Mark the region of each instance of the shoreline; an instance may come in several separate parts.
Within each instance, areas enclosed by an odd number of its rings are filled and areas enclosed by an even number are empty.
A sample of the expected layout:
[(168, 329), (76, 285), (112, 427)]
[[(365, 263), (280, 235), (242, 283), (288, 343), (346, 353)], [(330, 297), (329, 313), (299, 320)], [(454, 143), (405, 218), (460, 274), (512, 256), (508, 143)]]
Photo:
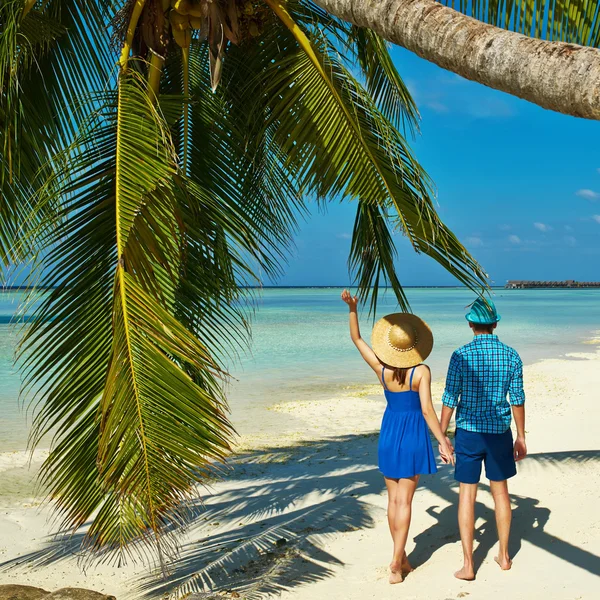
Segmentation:
[[(299, 400), (276, 400), (255, 410), (278, 415), (273, 421), (289, 420), (305, 409), (310, 407), (311, 412), (319, 412), (329, 417), (331, 424), (329, 430), (334, 436), (339, 429), (339, 422), (344, 419), (346, 410), (350, 408), (363, 416), (362, 423), (371, 410), (379, 411), (379, 422), (371, 421), (372, 431), (378, 431), (385, 404), (381, 388), (373, 375), (373, 383), (331, 384), (331, 391), (320, 387), (318, 400), (309, 399), (309, 393)], [(36, 502), (40, 496), (35, 494), (33, 480), (39, 467), (48, 455), (50, 447), (39, 447), (32, 452), (26, 449), (0, 451), (0, 479), (7, 478), (6, 472), (12, 472), (10, 480), (0, 487), (0, 509), (8, 497), (17, 503), (20, 499)], [(270, 433), (256, 435), (248, 434), (240, 434), (234, 439), (232, 461), (238, 454), (269, 448), (279, 443)], [(587, 353), (588, 346), (600, 346), (600, 330), (593, 329), (581, 343), (581, 352), (569, 352), (553, 357), (542, 357), (524, 363), (524, 369), (530, 368), (548, 361), (562, 361), (567, 362)], [(314, 426), (309, 423), (304, 423), (305, 429), (304, 435), (298, 431), (287, 431), (285, 435), (280, 435), (281, 441), (287, 444), (292, 439), (300, 443), (307, 438), (306, 431), (323, 434), (322, 425)], [(432, 394), (434, 406), (439, 416), (441, 409), (441, 398), (445, 383), (445, 377), (439, 377), (432, 380)], [(361, 399), (359, 404), (346, 401), (350, 399)], [(595, 350), (600, 358), (600, 347)], [(450, 432), (454, 424), (454, 418), (450, 426)]]
[(203, 585), (227, 598), (257, 594), (278, 595), (285, 600), (397, 598), (399, 593), (407, 599), (425, 597), (435, 600), (468, 596), (470, 600), (499, 600), (509, 595), (517, 599), (593, 599), (600, 580), (600, 522), (596, 510), (600, 459), (597, 435), (581, 424), (596, 421), (600, 414), (596, 390), (600, 388), (600, 350), (572, 353), (567, 357), (539, 361), (525, 366), (529, 457), (519, 465), (519, 475), (509, 483), (514, 510), (513, 542), (514, 568), (508, 573), (500, 572), (493, 563), (494, 531), (491, 496), (485, 479), (477, 503), (476, 560), (481, 566), (475, 583), (458, 582), (451, 577), (460, 560), (460, 545), (456, 529), (456, 488), (449, 468), (441, 466), (437, 475), (423, 477), (416, 494), (407, 551), (418, 567), (398, 589), (387, 583), (386, 569), (391, 547), (386, 519), (386, 496), (376, 457), (377, 433), (385, 401), (377, 384), (349, 390), (346, 396), (322, 400), (275, 403), (261, 417), (292, 421), (296, 435), (273, 429), (271, 436), (242, 437), (223, 480), (210, 483), (210, 489), (199, 489), (205, 504), (193, 506), (196, 518), (185, 535), (169, 581), (153, 579), (144, 564), (83, 563), (76, 549), (82, 535), (50, 537), (51, 507), (29, 497), (2, 504), (0, 511), (0, 584), (17, 583), (52, 589), (65, 585), (86, 587), (117, 596), (118, 600), (171, 597), (175, 591), (199, 591)]

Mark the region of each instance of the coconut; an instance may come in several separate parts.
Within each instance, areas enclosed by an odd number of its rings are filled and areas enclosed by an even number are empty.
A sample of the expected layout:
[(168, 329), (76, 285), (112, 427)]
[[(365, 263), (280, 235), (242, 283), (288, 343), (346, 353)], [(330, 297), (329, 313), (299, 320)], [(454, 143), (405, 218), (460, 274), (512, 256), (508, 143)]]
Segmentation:
[(179, 30), (173, 29), (173, 36), (177, 44), (182, 48), (188, 48), (191, 43), (191, 33), (189, 29), (183, 30)]
[(183, 15), (179, 13), (175, 10), (171, 10), (169, 17), (173, 31), (183, 31), (189, 29), (190, 25), (189, 18), (187, 15)]
[(208, 8), (205, 3), (196, 1), (190, 7), (189, 12), (190, 16), (201, 18), (207, 16), (208, 12)]
[(190, 25), (192, 29), (197, 30), (202, 29), (204, 21), (204, 19), (202, 18), (195, 17), (190, 15), (189, 20)]
[(183, 15), (188, 15), (192, 4), (191, 0), (171, 0), (171, 5), (174, 10)]

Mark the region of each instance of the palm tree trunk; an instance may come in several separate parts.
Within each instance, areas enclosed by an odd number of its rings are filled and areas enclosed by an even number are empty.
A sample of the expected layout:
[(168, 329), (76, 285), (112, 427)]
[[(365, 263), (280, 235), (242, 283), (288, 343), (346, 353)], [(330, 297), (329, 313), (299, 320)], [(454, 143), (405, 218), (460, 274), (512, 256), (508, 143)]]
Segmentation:
[(342, 19), (373, 30), (387, 40), (404, 47), (417, 55), (461, 76), (527, 100), (545, 108), (566, 114), (591, 119), (600, 119), (600, 50), (561, 42), (550, 42), (531, 38), (495, 27), (466, 16), (433, 0), (312, 0), (321, 8)]

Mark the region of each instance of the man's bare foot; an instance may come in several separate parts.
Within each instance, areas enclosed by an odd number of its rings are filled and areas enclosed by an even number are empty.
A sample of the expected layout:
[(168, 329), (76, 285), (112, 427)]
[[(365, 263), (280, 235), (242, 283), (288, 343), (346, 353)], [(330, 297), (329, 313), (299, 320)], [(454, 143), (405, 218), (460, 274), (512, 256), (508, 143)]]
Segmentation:
[(510, 558), (506, 557), (500, 558), (502, 557), (496, 556), (494, 559), (503, 571), (504, 570), (510, 570), (512, 566), (512, 561)]
[(402, 583), (403, 581), (403, 576), (401, 572), (393, 572), (393, 570), (390, 574), (389, 579), (389, 583), (391, 584), (395, 584)]
[(475, 579), (475, 574), (473, 568), (465, 566), (458, 571), (453, 575), (458, 579), (467, 581), (471, 581)]
[(402, 567), (402, 563), (396, 562), (392, 562), (390, 565), (390, 570), (391, 572), (389, 578), (389, 583), (392, 584), (402, 583), (403, 581)]

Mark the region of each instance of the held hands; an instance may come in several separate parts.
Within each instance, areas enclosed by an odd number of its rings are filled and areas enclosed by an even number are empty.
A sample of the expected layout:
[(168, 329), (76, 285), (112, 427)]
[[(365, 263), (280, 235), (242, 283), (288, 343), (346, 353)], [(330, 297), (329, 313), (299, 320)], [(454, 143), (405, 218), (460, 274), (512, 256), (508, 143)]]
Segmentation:
[(448, 464), (455, 465), (454, 449), (448, 437), (445, 437), (444, 442), (439, 444), (439, 452), (442, 460), (444, 464)]
[(514, 458), (516, 462), (522, 460), (527, 454), (527, 448), (526, 443), (524, 438), (517, 437), (514, 443)]
[(358, 297), (356, 296), (353, 297), (348, 290), (345, 289), (342, 293), (341, 296), (342, 300), (349, 306), (350, 310), (356, 310), (358, 302)]

